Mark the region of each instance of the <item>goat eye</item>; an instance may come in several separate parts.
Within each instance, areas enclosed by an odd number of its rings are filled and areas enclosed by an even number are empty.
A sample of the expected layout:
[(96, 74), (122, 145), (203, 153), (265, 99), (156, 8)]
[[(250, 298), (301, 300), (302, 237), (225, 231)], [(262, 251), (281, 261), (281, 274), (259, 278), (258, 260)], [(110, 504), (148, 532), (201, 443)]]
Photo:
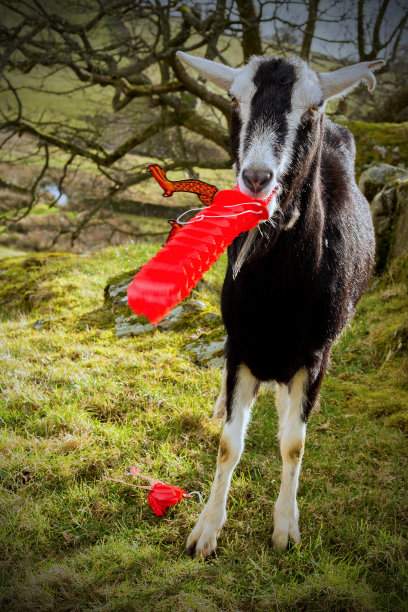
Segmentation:
[(234, 95), (233, 97), (231, 94), (230, 99), (232, 107), (237, 108), (239, 104), (237, 99), (236, 99)]
[(318, 116), (318, 106), (314, 105), (308, 108), (308, 110), (304, 112), (301, 118), (302, 123), (309, 123)]

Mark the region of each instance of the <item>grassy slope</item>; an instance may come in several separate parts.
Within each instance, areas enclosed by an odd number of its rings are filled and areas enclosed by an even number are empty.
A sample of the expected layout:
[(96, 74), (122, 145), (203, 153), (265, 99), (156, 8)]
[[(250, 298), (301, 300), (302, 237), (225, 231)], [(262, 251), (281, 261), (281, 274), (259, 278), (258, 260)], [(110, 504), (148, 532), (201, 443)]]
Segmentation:
[[(336, 347), (332, 365), (323, 387), (320, 411), (310, 420), (299, 494), (303, 545), (284, 554), (275, 553), (271, 544), (273, 504), (278, 494), (280, 467), (272, 393), (264, 389), (256, 403), (244, 455), (234, 475), (228, 505), (228, 520), (219, 540), (218, 557), (209, 563), (188, 559), (183, 552), (184, 542), (201, 509), (197, 501), (184, 501), (162, 518), (155, 518), (142, 491), (103, 480), (105, 475), (123, 478), (129, 466), (135, 463), (151, 474), (208, 496), (213, 474), (220, 427), (209, 419), (220, 382), (220, 371), (199, 369), (178, 351), (195, 330), (165, 333), (157, 331), (134, 340), (114, 337), (110, 313), (102, 307), (103, 287), (108, 277), (141, 264), (154, 253), (158, 245), (139, 245), (106, 250), (89, 258), (59, 255), (3, 260), (0, 265), (1, 343), (1, 386), (0, 543), (2, 609), (71, 610), (260, 610), (264, 609), (341, 610), (407, 609), (407, 444), (402, 432), (408, 402), (407, 355), (397, 353), (384, 362), (392, 332), (403, 322), (408, 302), (405, 284), (384, 282), (364, 297), (355, 319)], [(220, 288), (225, 257), (207, 275), (209, 282)], [(46, 321), (40, 330), (32, 328), (37, 319)], [(217, 309), (218, 297), (205, 295)]]

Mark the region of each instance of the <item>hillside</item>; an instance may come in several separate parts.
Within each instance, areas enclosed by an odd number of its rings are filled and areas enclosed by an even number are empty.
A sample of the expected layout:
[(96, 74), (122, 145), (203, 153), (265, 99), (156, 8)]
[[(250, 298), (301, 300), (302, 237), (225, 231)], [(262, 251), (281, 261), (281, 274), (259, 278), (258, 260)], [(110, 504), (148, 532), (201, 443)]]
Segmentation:
[[(276, 435), (277, 422), (271, 389), (264, 387), (257, 400), (242, 459), (232, 481), (228, 520), (219, 541), (218, 558), (206, 563), (186, 558), (182, 547), (201, 509), (197, 497), (183, 502), (158, 519), (147, 505), (146, 492), (105, 480), (105, 476), (128, 480), (128, 466), (139, 465), (145, 472), (207, 496), (213, 476), (220, 429), (210, 418), (222, 374), (219, 368), (200, 368), (181, 349), (188, 341), (211, 332), (199, 319), (177, 331), (156, 330), (131, 338), (119, 338), (113, 333), (116, 314), (102, 296), (109, 278), (140, 266), (157, 250), (159, 243), (111, 247), (87, 257), (61, 253), (17, 257), (0, 261), (1, 362), (0, 385), (1, 440), (0, 444), (1, 564), (0, 608), (10, 610), (32, 609), (159, 610), (397, 610), (407, 607), (407, 509), (408, 355), (407, 348), (408, 262), (402, 259), (366, 293), (354, 319), (335, 348), (331, 368), (323, 386), (320, 409), (310, 419), (299, 493), (302, 545), (284, 554), (275, 553), (271, 545), (273, 505), (278, 493), (281, 466)], [(209, 312), (219, 313), (219, 295), (225, 263), (224, 256), (206, 276), (198, 297)]]

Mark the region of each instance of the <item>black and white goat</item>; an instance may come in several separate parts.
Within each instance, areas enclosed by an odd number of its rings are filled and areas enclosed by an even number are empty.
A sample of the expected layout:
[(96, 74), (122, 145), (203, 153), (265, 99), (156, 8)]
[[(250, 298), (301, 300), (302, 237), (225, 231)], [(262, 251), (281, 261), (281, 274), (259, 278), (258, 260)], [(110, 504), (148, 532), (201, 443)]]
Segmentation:
[(187, 551), (198, 556), (210, 556), (216, 548), (216, 538), (226, 518), (226, 499), (233, 471), (243, 450), (245, 432), (260, 382), (275, 380), (278, 384), (277, 401), (280, 446), (283, 463), (281, 488), (274, 512), (273, 544), (283, 550), (290, 540), (298, 542), (300, 538), (296, 497), (308, 416), (317, 400), (322, 380), (328, 365), (332, 344), (343, 330), (366, 286), (371, 273), (374, 253), (374, 235), (368, 203), (356, 186), (354, 175), (355, 144), (349, 129), (332, 123), (324, 115), (326, 100), (345, 94), (364, 80), (371, 91), (376, 86), (373, 71), (384, 65), (382, 60), (361, 63), (329, 73), (316, 73), (303, 60), (253, 57), (245, 67), (237, 69), (179, 52), (179, 57), (228, 92), (232, 105), (231, 135), (233, 156), (240, 189), (250, 196), (265, 198), (275, 189), (276, 195), (269, 204), (270, 219), (248, 233), (239, 236), (229, 248), (229, 262), (222, 294), (222, 315), (227, 332), (226, 363), (222, 388), (214, 412), (226, 419), (220, 442), (216, 473), (210, 497), (187, 541)]

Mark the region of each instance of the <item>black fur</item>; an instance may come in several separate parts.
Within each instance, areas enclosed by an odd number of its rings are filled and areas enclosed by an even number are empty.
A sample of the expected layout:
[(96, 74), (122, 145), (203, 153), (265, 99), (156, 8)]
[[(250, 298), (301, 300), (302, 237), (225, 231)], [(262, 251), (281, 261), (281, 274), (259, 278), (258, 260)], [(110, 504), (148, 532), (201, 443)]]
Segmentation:
[[(222, 313), (228, 336), (226, 347), (227, 368), (230, 372), (226, 395), (231, 399), (236, 370), (240, 363), (245, 363), (259, 381), (275, 380), (288, 385), (299, 368), (305, 367), (309, 375), (303, 418), (305, 422), (318, 396), (322, 379), (328, 365), (332, 343), (342, 331), (367, 285), (372, 269), (374, 253), (374, 234), (368, 203), (356, 186), (354, 176), (354, 139), (348, 130), (322, 117), (301, 124), (297, 132), (291, 169), (282, 180), (283, 192), (280, 198), (280, 209), (272, 220), (275, 226), (265, 221), (255, 242), (254, 250), (233, 280), (232, 268), (247, 234), (240, 235), (229, 248), (229, 263), (222, 294)], [(261, 89), (255, 96), (253, 108), (254, 122), (257, 111), (261, 111), (268, 121), (279, 122), (289, 102), (294, 79), (288, 78), (283, 86), (281, 76), (289, 71), (284, 60), (276, 60), (271, 64), (264, 62), (254, 80)], [(285, 224), (296, 209), (301, 213), (291, 229), (285, 230)], [(268, 83), (271, 73), (277, 75), (274, 81), (275, 96)], [(238, 124), (232, 123), (232, 140), (236, 142)], [(227, 419), (231, 416), (231, 400), (227, 404)], [(264, 112), (268, 99), (271, 109)]]

